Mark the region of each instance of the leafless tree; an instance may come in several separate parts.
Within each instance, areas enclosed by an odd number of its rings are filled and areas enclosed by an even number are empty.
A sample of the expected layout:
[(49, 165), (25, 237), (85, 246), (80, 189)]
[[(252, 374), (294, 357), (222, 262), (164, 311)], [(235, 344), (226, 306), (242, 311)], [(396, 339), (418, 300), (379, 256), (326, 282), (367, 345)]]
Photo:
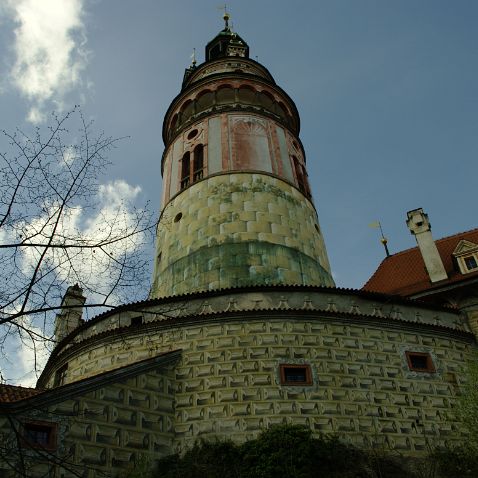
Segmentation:
[(52, 340), (52, 320), (60, 306), (62, 297), (67, 287), (76, 283), (83, 289), (87, 299), (86, 307), (113, 307), (119, 303), (144, 298), (149, 271), (142, 246), (149, 240), (154, 228), (152, 218), (146, 207), (136, 208), (131, 194), (122, 194), (132, 189), (124, 183), (111, 183), (108, 187), (100, 184), (99, 179), (108, 164), (106, 156), (117, 144), (120, 139), (93, 132), (93, 122), (85, 119), (78, 107), (61, 116), (53, 115), (50, 126), (27, 134), (20, 130), (10, 133), (3, 131), (8, 151), (0, 154), (0, 348), (5, 354), (6, 340), (14, 334), (33, 348)]

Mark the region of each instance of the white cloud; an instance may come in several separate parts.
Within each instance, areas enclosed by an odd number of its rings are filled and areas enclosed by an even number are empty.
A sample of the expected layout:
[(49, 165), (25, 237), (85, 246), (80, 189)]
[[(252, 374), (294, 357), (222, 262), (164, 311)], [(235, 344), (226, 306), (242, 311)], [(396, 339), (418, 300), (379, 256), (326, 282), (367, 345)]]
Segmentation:
[(11, 79), (16, 88), (33, 103), (27, 119), (35, 124), (44, 120), (43, 108), (48, 101), (52, 101), (57, 108), (62, 106), (64, 95), (80, 83), (80, 73), (86, 67), (85, 30), (83, 22), (83, 0), (6, 0), (9, 11), (16, 24), (14, 49), (16, 60), (11, 72)]
[(131, 201), (141, 192), (141, 188), (138, 186), (134, 187), (129, 185), (126, 181), (122, 180), (117, 180), (100, 186), (99, 191), (100, 198), (105, 205), (112, 204), (117, 205), (123, 201)]
[[(50, 350), (47, 346), (48, 342), (43, 340), (36, 340), (33, 342), (27, 334), (21, 331), (19, 335), (14, 336), (13, 341), (17, 342), (15, 349), (14, 373), (16, 374), (16, 382), (26, 387), (34, 387), (40, 372), (42, 371), (47, 361), (50, 354)], [(42, 336), (44, 332), (39, 328), (34, 326), (30, 319), (23, 320), (23, 325), (33, 333)]]
[[(95, 214), (85, 218), (85, 212), (81, 206), (62, 211), (62, 219), (57, 226), (56, 233), (58, 237), (73, 238), (80, 238), (86, 243), (99, 243), (112, 237), (125, 238), (114, 243), (108, 249), (113, 253), (133, 251), (138, 247), (142, 239), (141, 235), (129, 237), (128, 231), (133, 228), (134, 220), (130, 205), (141, 191), (140, 186), (132, 186), (123, 180), (116, 180), (99, 186), (98, 193), (98, 208)], [(41, 216), (36, 217), (33, 221), (22, 225), (24, 238), (34, 235), (37, 242), (47, 242), (52, 231), (60, 204), (44, 204), (45, 213)], [(42, 249), (27, 248), (23, 251), (23, 272), (28, 276), (35, 267)], [(81, 272), (85, 257), (83, 253), (75, 258), (70, 257), (63, 278), (66, 279), (71, 270), (69, 266), (71, 260), (75, 270)], [(88, 273), (92, 277), (96, 277), (101, 281), (101, 271), (89, 268)], [(61, 253), (57, 251), (54, 261), (62, 262), (63, 257)], [(93, 263), (101, 270), (101, 264), (98, 260), (98, 256), (94, 256), (97, 260)], [(78, 243), (78, 239), (72, 242)]]

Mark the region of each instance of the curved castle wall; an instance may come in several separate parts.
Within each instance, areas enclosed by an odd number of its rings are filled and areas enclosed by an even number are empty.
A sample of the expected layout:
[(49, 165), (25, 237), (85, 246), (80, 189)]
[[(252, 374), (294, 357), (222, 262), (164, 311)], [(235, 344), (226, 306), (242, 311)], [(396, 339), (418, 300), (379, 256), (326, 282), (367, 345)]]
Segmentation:
[[(452, 443), (462, 438), (460, 427), (453, 419), (453, 407), (463, 379), (464, 364), (472, 358), (475, 346), (472, 334), (466, 331), (458, 313), (421, 309), (414, 304), (398, 306), (333, 291), (314, 293), (306, 289), (289, 292), (286, 297), (282, 291), (268, 292), (259, 289), (255, 292), (223, 294), (183, 302), (155, 311), (153, 306), (139, 307), (145, 322), (140, 327), (126, 326), (135, 314), (131, 311), (109, 315), (86, 328), (65, 347), (55, 359), (55, 368), (68, 363), (67, 381), (74, 381), (172, 350), (181, 350), (181, 356), (172, 373), (176, 386), (174, 394), (174, 450), (183, 450), (200, 437), (222, 437), (242, 441), (253, 437), (272, 424), (285, 422), (305, 425), (317, 433), (334, 433), (346, 440), (362, 446), (369, 446), (377, 442), (409, 455), (426, 451), (427, 441)], [(280, 364), (311, 366), (312, 384), (305, 386), (281, 385)], [(433, 373), (411, 371), (406, 352), (429, 353), (434, 367)], [(49, 368), (43, 381), (52, 385), (54, 370)]]
[(172, 200), (164, 211), (158, 229), (157, 249), (158, 255), (152, 291), (154, 296), (165, 296), (197, 291), (257, 284), (280, 284), (333, 285), (323, 239), (314, 207), (298, 190), (286, 182), (264, 174), (244, 173), (230, 174), (208, 178), (193, 185)]

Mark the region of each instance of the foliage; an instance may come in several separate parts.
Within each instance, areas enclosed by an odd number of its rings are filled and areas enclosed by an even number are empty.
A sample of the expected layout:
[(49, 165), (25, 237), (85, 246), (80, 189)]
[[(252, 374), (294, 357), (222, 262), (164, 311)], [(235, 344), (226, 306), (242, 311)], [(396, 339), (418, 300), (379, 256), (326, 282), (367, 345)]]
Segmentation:
[(469, 434), (468, 441), (468, 445), (478, 453), (478, 356), (475, 361), (468, 363), (467, 380), (456, 408), (456, 415), (463, 423), (468, 430)]
[(478, 476), (478, 357), (473, 361), (468, 364), (466, 377), (467, 379), (455, 409), (456, 418), (460, 420), (468, 431), (467, 442), (461, 446), (436, 450), (431, 455), (436, 461), (441, 475), (448, 478), (474, 477)]
[(149, 478), (151, 475), (152, 464), (150, 459), (146, 456), (142, 455), (139, 455), (136, 460), (132, 468), (125, 472), (120, 474), (120, 478)]
[(368, 453), (353, 446), (341, 442), (337, 437), (324, 435), (314, 438), (309, 428), (293, 425), (277, 425), (261, 433), (257, 439), (237, 445), (229, 441), (199, 441), (181, 457), (176, 454), (161, 459), (151, 477), (158, 478), (218, 478), (226, 476), (230, 478), (359, 478), (396, 478), (406, 476), (410, 478), (416, 476), (400, 461), (387, 456), (371, 458)]
[(293, 476), (299, 478), (307, 478), (320, 472), (328, 476), (333, 476), (334, 472), (343, 475), (347, 470), (348, 463), (356, 461), (358, 454), (354, 448), (344, 444), (334, 437), (321, 436), (317, 438), (312, 438), (311, 430), (300, 426), (280, 425), (271, 428), (263, 433), (257, 439), (245, 443), (241, 449), (243, 462), (245, 469), (244, 477), (271, 478), (284, 478)]
[(478, 456), (474, 450), (468, 446), (464, 446), (447, 449), (437, 450), (433, 452), (432, 457), (436, 461), (441, 476), (448, 478), (464, 478), (468, 477), (473, 478), (478, 476)]
[(156, 472), (152, 475), (156, 478), (196, 478), (200, 477), (209, 478), (222, 478), (226, 476), (232, 478), (241, 477), (240, 470), (240, 447), (234, 444), (230, 441), (221, 441), (217, 440), (213, 442), (199, 440), (182, 458), (177, 454), (168, 456), (159, 461), (156, 468)]

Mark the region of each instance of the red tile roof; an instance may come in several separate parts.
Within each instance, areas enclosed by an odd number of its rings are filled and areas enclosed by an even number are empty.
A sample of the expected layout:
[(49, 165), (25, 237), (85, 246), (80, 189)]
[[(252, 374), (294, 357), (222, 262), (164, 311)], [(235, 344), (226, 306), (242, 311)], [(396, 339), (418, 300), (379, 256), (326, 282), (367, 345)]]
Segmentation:
[(14, 402), (28, 398), (41, 392), (42, 391), (36, 389), (10, 385), (0, 384), (0, 402), (3, 403), (10, 402)]
[(459, 242), (463, 239), (478, 244), (478, 228), (441, 239), (435, 241), (449, 279), (435, 283), (431, 283), (418, 247), (399, 252), (384, 259), (372, 276), (363, 287), (363, 290), (403, 296), (408, 296), (446, 285), (478, 277), (478, 272), (462, 274), (455, 263), (452, 254)]

